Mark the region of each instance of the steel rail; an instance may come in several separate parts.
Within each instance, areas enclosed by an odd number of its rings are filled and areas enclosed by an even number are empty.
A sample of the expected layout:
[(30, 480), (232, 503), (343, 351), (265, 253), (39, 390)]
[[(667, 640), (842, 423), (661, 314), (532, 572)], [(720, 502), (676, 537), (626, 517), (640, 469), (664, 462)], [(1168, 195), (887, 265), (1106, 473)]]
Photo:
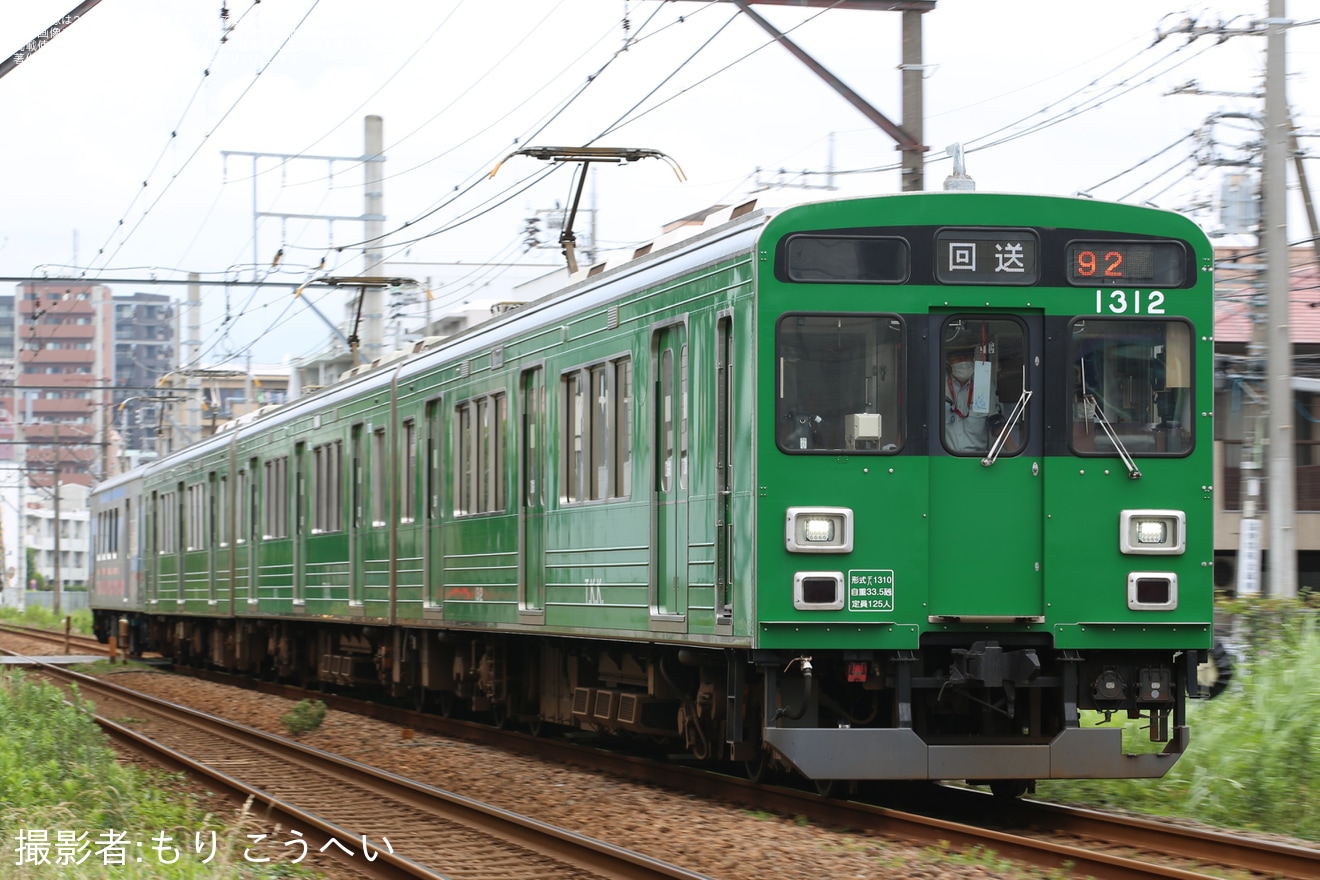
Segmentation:
[[(1203, 878), (1209, 875), (1174, 866), (1160, 865), (984, 826), (988, 817), (1014, 816), (1017, 826), (1035, 822), (1038, 835), (1083, 836), (1114, 848), (1123, 846), (1168, 857), (1304, 880), (1320, 876), (1320, 850), (1256, 838), (1033, 801), (986, 803), (991, 796), (978, 791), (929, 786), (921, 787), (939, 803), (917, 808), (946, 818), (856, 801), (826, 799), (792, 788), (753, 783), (745, 779), (583, 745), (377, 703), (367, 703), (330, 694), (315, 695), (333, 707), (433, 733), (473, 741), (592, 770), (615, 773), (633, 780), (785, 815), (804, 816), (819, 824), (868, 830), (879, 835), (905, 838), (927, 844), (988, 847), (1021, 861), (1096, 878)], [(241, 679), (249, 687), (295, 699), (309, 694), (294, 687)], [(234, 684), (233, 676), (206, 672), (200, 677)], [(950, 814), (961, 816), (961, 821), (949, 821)]]
[[(43, 671), (77, 683), (82, 694), (98, 693), (185, 725), (197, 727), (306, 770), (359, 787), (368, 785), (388, 798), (494, 838), (520, 845), (561, 863), (612, 880), (711, 880), (706, 876), (641, 854), (450, 792), (430, 786), (215, 716), (145, 695), (95, 677), (43, 664)], [(291, 813), (298, 809), (275, 796), (182, 755), (170, 755), (170, 759), (280, 811)], [(154, 740), (111, 722), (103, 726), (141, 749), (161, 748)], [(400, 856), (392, 861), (398, 870), (414, 872), (395, 876), (443, 877)], [(315, 816), (312, 825), (339, 839), (356, 837)]]

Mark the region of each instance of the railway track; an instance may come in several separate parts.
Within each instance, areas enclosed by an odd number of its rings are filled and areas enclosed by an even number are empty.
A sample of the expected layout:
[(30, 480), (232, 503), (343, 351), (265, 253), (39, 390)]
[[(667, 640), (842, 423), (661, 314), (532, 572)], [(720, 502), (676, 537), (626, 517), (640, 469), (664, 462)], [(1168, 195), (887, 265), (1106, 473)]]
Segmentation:
[[(625, 880), (700, 880), (703, 876), (642, 855), (284, 739), (58, 667), (42, 665), (41, 672), (59, 680), (76, 682), (83, 694), (97, 702), (97, 722), (117, 743), (203, 778), (240, 797), (251, 798), (268, 808), (268, 820), (296, 835), (313, 851), (353, 851), (353, 869), (379, 877), (444, 878), (486, 877)], [(123, 724), (111, 717), (132, 719)]]
[[(888, 805), (878, 797), (871, 803), (820, 798), (814, 794), (696, 770), (644, 757), (623, 755), (567, 741), (493, 729), (489, 726), (273, 684), (248, 682), (249, 687), (295, 699), (316, 696), (336, 708), (419, 730), (491, 745), (521, 754), (616, 774), (637, 781), (753, 809), (809, 819), (819, 825), (851, 828), (886, 837), (961, 849), (979, 847), (1005, 857), (1077, 875), (1099, 878), (1197, 878), (1238, 872), (1242, 875), (1301, 878), (1320, 876), (1320, 850), (1203, 829), (1027, 801), (1006, 803), (977, 792), (930, 786), (907, 787), (902, 810)], [(209, 672), (200, 676), (233, 683), (234, 678)]]
[[(901, 786), (858, 792), (858, 799), (833, 799), (786, 787), (754, 783), (732, 775), (722, 775), (656, 760), (653, 756), (627, 755), (578, 742), (494, 728), (488, 725), (271, 683), (244, 681), (246, 686), (295, 700), (314, 695), (333, 708), (420, 730), (491, 745), (513, 752), (608, 773), (737, 806), (805, 818), (819, 825), (853, 829), (929, 845), (980, 848), (1034, 865), (1100, 880), (1222, 877), (1225, 871), (1306, 880), (1320, 876), (1320, 850), (1206, 829), (1027, 800), (1007, 802), (978, 791), (927, 785)], [(233, 683), (232, 676), (189, 669), (204, 678)]]
[(65, 633), (12, 623), (0, 623), (0, 632), (7, 633), (17, 636), (63, 647), (66, 654), (80, 654), (108, 656), (109, 652), (108, 646), (95, 638), (71, 633)]

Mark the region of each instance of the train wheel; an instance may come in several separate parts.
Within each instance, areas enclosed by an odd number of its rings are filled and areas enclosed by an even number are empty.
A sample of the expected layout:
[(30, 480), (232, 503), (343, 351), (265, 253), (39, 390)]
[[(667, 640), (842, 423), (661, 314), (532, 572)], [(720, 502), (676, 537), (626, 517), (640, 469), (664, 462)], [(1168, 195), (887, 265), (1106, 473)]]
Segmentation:
[(766, 781), (770, 774), (770, 759), (768, 751), (764, 748), (759, 750), (755, 758), (744, 760), (743, 765), (745, 774), (748, 780), (754, 783), (759, 784)]
[(843, 784), (841, 780), (830, 780), (818, 779), (813, 780), (816, 792), (821, 798), (834, 798), (840, 795), (843, 790)]
[(438, 706), (440, 715), (446, 718), (455, 718), (458, 711), (458, 702), (453, 690), (444, 690), (439, 692), (438, 697)]
[(1207, 662), (1199, 664), (1197, 676), (1201, 696), (1207, 699), (1212, 699), (1225, 691), (1232, 680), (1234, 669), (1232, 656), (1219, 639), (1215, 639)]
[(491, 710), (492, 726), (498, 729), (505, 729), (509, 727), (510, 719), (509, 708), (507, 702), (497, 702), (491, 704)]
[(995, 780), (989, 783), (989, 787), (993, 795), (998, 798), (1008, 800), (1016, 799), (1027, 793), (1031, 785), (1031, 780), (1011, 779)]

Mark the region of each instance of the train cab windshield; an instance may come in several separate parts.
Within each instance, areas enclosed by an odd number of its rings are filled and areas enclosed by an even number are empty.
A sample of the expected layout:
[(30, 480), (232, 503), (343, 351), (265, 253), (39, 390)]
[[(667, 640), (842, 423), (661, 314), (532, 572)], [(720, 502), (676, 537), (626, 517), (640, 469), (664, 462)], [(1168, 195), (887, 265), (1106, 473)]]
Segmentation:
[(902, 445), (903, 429), (900, 407), (903, 378), (901, 353), (902, 323), (896, 316), (843, 314), (786, 314), (777, 324), (775, 365), (777, 436), (780, 448), (787, 452), (895, 452)]
[(1070, 446), (1077, 455), (1183, 455), (1191, 451), (1193, 440), (1193, 377), (1191, 328), (1184, 321), (1086, 319), (1073, 322), (1069, 352), (1072, 378)]

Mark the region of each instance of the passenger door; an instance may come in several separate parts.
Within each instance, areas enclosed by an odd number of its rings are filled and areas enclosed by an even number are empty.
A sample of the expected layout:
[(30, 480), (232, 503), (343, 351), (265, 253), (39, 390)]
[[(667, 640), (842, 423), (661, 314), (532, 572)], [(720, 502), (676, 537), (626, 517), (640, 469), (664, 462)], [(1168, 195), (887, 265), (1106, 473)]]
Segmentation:
[(544, 623), (545, 563), (545, 446), (545, 389), (543, 368), (537, 367), (523, 372), (520, 387), (521, 394), (520, 469), (521, 587), (519, 597), (519, 621), (526, 623)]
[[(1043, 470), (1041, 370), (1042, 322), (1040, 315), (946, 314), (931, 315), (930, 387), (930, 618), (932, 622), (990, 622), (1026, 618), (1043, 620)], [(971, 365), (960, 374), (959, 363), (969, 354)]]
[(687, 332), (683, 324), (662, 327), (655, 333), (653, 349), (655, 451), (653, 537), (655, 575), (651, 597), (652, 627), (663, 629), (684, 628), (687, 596), (689, 463), (688, 459), (689, 387)]

